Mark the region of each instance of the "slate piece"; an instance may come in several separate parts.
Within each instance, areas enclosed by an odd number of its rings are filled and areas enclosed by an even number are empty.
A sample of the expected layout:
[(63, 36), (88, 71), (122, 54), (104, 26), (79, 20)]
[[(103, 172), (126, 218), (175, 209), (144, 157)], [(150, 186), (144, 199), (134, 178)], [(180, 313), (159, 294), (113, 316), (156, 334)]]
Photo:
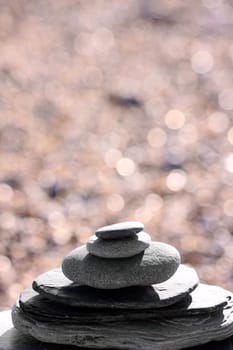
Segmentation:
[(80, 286), (72, 282), (63, 275), (61, 269), (53, 269), (37, 277), (33, 283), (33, 289), (46, 297), (59, 303), (68, 304), (74, 306), (96, 308), (126, 308), (143, 309), (160, 307), (164, 307), (175, 303), (183, 298), (195, 289), (199, 282), (199, 279), (195, 270), (188, 266), (181, 264), (175, 273), (171, 278), (164, 282), (156, 285), (144, 287), (137, 286), (113, 290), (102, 290), (93, 288), (86, 286)]
[(183, 300), (171, 306), (158, 309), (157, 308), (140, 310), (128, 309), (96, 309), (75, 307), (62, 304), (60, 305), (51, 301), (40, 295), (32, 289), (26, 289), (21, 294), (18, 302), (22, 310), (29, 316), (36, 320), (47, 322), (69, 323), (73, 324), (78, 323), (83, 323), (87, 324), (92, 323), (104, 323), (141, 320), (156, 319), (179, 316), (186, 317), (196, 314), (202, 315), (200, 314), (212, 313), (223, 309), (223, 307), (227, 305), (229, 293), (218, 287), (204, 284), (200, 284), (194, 291)]
[(115, 239), (108, 240), (99, 238), (95, 235), (91, 236), (89, 240), (86, 244), (87, 251), (91, 254), (99, 257), (112, 259), (115, 258), (119, 259), (120, 258), (126, 258), (134, 256), (143, 252), (147, 248), (149, 247), (151, 240), (151, 236), (147, 233), (142, 231), (132, 237), (128, 237), (121, 240)]
[[(25, 335), (13, 327), (11, 319), (11, 311), (9, 310), (5, 312), (0, 312), (0, 349), (3, 350), (50, 350), (74, 350), (78, 349), (80, 350), (85, 349), (82, 347), (78, 348), (74, 346), (68, 345), (64, 345), (48, 343), (41, 342), (30, 336)], [(212, 342), (202, 345), (190, 348), (184, 348), (187, 350), (233, 350), (233, 336), (232, 338), (228, 338), (222, 341)]]
[(104, 239), (122, 239), (127, 237), (131, 237), (133, 236), (144, 229), (144, 225), (140, 222), (134, 221), (129, 221), (127, 222), (123, 222), (106, 226), (100, 227), (102, 228), (97, 229), (95, 233), (97, 237)]
[(173, 246), (159, 242), (151, 242), (150, 246), (145, 251), (130, 258), (120, 259), (106, 259), (96, 257), (88, 253), (85, 245), (82, 246), (70, 252), (64, 259), (62, 263), (62, 270), (65, 276), (71, 280), (80, 284), (102, 289), (114, 289), (127, 287), (136, 285), (141, 286), (146, 286), (162, 282), (170, 278), (176, 271), (180, 263), (180, 254)]
[(38, 320), (25, 313), (22, 309), (17, 306), (13, 308), (12, 313), (13, 323), (17, 329), (24, 333), (32, 336), (43, 342), (72, 345), (100, 349), (107, 349), (111, 348), (118, 349), (139, 350), (143, 349), (148, 350), (154, 349), (159, 350), (177, 350), (206, 343), (215, 340), (222, 340), (233, 335), (233, 294), (223, 290), (223, 295), (228, 294), (228, 300), (227, 304), (222, 310), (217, 312), (194, 315), (152, 319), (143, 320), (139, 319), (133, 320), (111, 322), (75, 323), (58, 322), (54, 320), (47, 322)]

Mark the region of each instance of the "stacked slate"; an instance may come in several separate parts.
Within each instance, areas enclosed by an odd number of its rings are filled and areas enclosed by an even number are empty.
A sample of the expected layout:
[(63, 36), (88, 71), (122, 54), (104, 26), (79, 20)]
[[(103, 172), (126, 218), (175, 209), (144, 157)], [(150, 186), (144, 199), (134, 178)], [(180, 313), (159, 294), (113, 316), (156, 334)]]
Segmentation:
[(231, 336), (233, 332), (233, 294), (219, 287), (200, 283), (196, 271), (191, 267), (181, 264), (179, 252), (173, 247), (164, 243), (151, 241), (151, 236), (143, 231), (144, 227), (140, 222), (126, 222), (103, 227), (97, 230), (85, 245), (70, 252), (64, 259), (61, 267), (49, 271), (41, 275), (34, 280), (31, 288), (23, 291), (12, 311), (12, 318), (15, 327), (23, 333), (30, 335), (43, 342), (72, 345), (85, 348), (105, 349), (109, 348), (122, 349), (175, 350), (206, 343), (213, 340), (221, 340)]

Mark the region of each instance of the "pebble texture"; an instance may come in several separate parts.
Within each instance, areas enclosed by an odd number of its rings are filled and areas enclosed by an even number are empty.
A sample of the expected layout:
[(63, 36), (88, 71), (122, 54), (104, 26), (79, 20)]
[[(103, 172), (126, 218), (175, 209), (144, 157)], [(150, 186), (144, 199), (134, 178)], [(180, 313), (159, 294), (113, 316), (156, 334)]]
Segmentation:
[(196, 288), (199, 282), (198, 276), (193, 268), (181, 264), (173, 276), (167, 281), (151, 286), (141, 287), (137, 286), (113, 290), (102, 290), (93, 288), (86, 286), (80, 286), (72, 282), (66, 278), (60, 269), (53, 269), (37, 277), (33, 282), (33, 289), (43, 295), (47, 298), (57, 302), (77, 307), (104, 308), (138, 309), (159, 308), (173, 304), (184, 298)]
[(144, 232), (140, 232), (132, 237), (128, 237), (120, 240), (118, 239), (114, 239), (110, 240), (98, 238), (98, 237), (94, 235), (90, 237), (90, 238), (86, 245), (88, 252), (98, 257), (114, 259), (112, 258), (126, 258), (131, 257), (138, 254), (142, 252), (149, 247), (151, 240), (150, 235)]
[(142, 223), (135, 221), (127, 221), (129, 222), (124, 222), (116, 224), (114, 224), (102, 227), (98, 229), (97, 229), (95, 233), (97, 237), (104, 239), (121, 239), (127, 237), (131, 237), (133, 236), (144, 229), (144, 225)]
[[(28, 312), (17, 304), (12, 311), (12, 317), (14, 325), (21, 332), (32, 336), (43, 342), (63, 344), (100, 349), (106, 349), (110, 348), (119, 349), (149, 350), (153, 349), (160, 350), (176, 350), (200, 344), (206, 343), (212, 340), (221, 340), (230, 336), (233, 334), (233, 296), (231, 293), (221, 289), (223, 298), (226, 302), (226, 306), (220, 311), (197, 314), (193, 313), (180, 315), (177, 317), (160, 318), (152, 316), (145, 321), (138, 316), (131, 322), (128, 320), (120, 319), (116, 321), (113, 320), (88, 322), (79, 322), (78, 319), (81, 315), (77, 315), (77, 322), (73, 315), (67, 314), (60, 316), (58, 315), (59, 309), (54, 307), (48, 310), (48, 315), (41, 317), (40, 311), (45, 308), (38, 307), (38, 314), (32, 311)], [(53, 309), (53, 314), (49, 320), (47, 317)], [(69, 317), (73, 317), (73, 323), (69, 322)], [(206, 289), (206, 295), (210, 292)], [(55, 323), (55, 312), (57, 317)]]
[(85, 245), (74, 250), (65, 257), (62, 264), (62, 271), (67, 278), (80, 284), (87, 285), (95, 288), (106, 289), (124, 288), (135, 285), (142, 286), (146, 286), (162, 282), (170, 278), (176, 271), (180, 263), (180, 256), (178, 251), (173, 247), (167, 244), (158, 242), (152, 242), (149, 247), (142, 253), (130, 258), (120, 259), (106, 259), (96, 257), (88, 253)]

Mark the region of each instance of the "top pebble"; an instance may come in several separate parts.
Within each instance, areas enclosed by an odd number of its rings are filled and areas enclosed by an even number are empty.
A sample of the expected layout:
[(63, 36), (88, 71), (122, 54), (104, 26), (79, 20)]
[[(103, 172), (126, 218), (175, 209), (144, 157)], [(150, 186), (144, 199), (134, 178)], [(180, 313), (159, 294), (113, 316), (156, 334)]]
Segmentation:
[(105, 226), (98, 229), (95, 233), (98, 238), (106, 239), (123, 239), (127, 237), (132, 237), (143, 230), (145, 226), (141, 223), (136, 221), (127, 221), (129, 222), (124, 222), (116, 224)]

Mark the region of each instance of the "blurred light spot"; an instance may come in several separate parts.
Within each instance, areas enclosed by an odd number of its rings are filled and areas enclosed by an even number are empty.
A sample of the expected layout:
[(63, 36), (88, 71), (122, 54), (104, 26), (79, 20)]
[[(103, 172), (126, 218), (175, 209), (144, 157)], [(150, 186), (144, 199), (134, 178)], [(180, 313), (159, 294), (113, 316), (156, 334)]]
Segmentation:
[(93, 234), (91, 229), (90, 228), (90, 227), (82, 225), (80, 226), (79, 224), (79, 228), (77, 232), (76, 231), (76, 235), (80, 243), (86, 243), (86, 242), (90, 236), (92, 234)]
[(229, 216), (233, 216), (233, 200), (226, 200), (224, 203), (223, 207), (224, 213), (225, 215)]
[(117, 163), (117, 172), (122, 176), (129, 176), (133, 174), (135, 170), (136, 167), (134, 161), (129, 158), (121, 158)]
[(11, 201), (14, 195), (14, 193), (12, 189), (9, 185), (5, 184), (0, 184), (0, 202), (7, 202)]
[(25, 218), (22, 220), (23, 228), (24, 233), (27, 234), (34, 235), (34, 233), (38, 233), (43, 231), (44, 227), (42, 221), (39, 219), (31, 217), (27, 218)]
[(0, 255), (0, 273), (2, 274), (4, 273), (8, 273), (10, 270), (12, 266), (10, 259), (6, 256), (2, 255)]
[(0, 225), (2, 228), (7, 230), (7, 229), (11, 230), (15, 228), (16, 223), (15, 216), (9, 212), (5, 212), (0, 215)]
[(233, 153), (229, 154), (225, 159), (225, 167), (227, 171), (233, 173)]
[(166, 156), (166, 160), (171, 164), (176, 165), (182, 164), (184, 161), (186, 157), (186, 153), (184, 147), (176, 146), (172, 145), (174, 146), (170, 146), (167, 150)]
[(147, 196), (145, 201), (146, 205), (146, 207), (150, 208), (153, 211), (157, 211), (161, 209), (163, 205), (163, 201), (162, 197), (157, 194), (153, 193), (152, 193)]
[(104, 27), (100, 27), (102, 28), (99, 28), (93, 33), (92, 38), (92, 45), (100, 51), (107, 51), (113, 47), (115, 43), (113, 32), (108, 29)]
[(27, 238), (27, 246), (32, 248), (34, 252), (38, 252), (39, 253), (44, 250), (46, 250), (46, 241), (43, 237), (39, 237), (35, 235), (31, 235), (31, 236)]
[(9, 11), (5, 10), (2, 7), (0, 15), (0, 37), (5, 37), (5, 36), (10, 34), (14, 28), (15, 19), (14, 19)]
[(233, 126), (228, 132), (227, 137), (228, 141), (233, 145)]
[(179, 138), (181, 142), (181, 143), (186, 144), (191, 144), (196, 142), (198, 138), (197, 130), (196, 127), (191, 124), (186, 124), (179, 132)]
[(207, 124), (208, 122), (208, 128), (215, 133), (221, 133), (225, 131), (228, 128), (229, 122), (228, 116), (224, 113), (220, 112), (213, 112), (208, 118)]
[(107, 151), (104, 156), (105, 163), (106, 163), (108, 167), (113, 168), (115, 167), (117, 162), (122, 158), (122, 153), (117, 149), (111, 149)]
[(140, 191), (144, 189), (146, 185), (146, 180), (145, 176), (139, 173), (134, 173), (129, 179), (129, 185), (130, 189), (136, 191)]
[(73, 234), (68, 225), (62, 225), (60, 226), (55, 228), (55, 229), (52, 233), (53, 241), (59, 245), (63, 245), (68, 243), (72, 236), (72, 234)]
[(182, 111), (175, 109), (171, 109), (173, 110), (169, 110), (165, 116), (165, 122), (168, 128), (173, 129), (178, 129), (182, 128), (185, 122), (185, 117)]
[(202, 0), (203, 5), (207, 8), (212, 9), (218, 7), (218, 6), (222, 5), (223, 1), (224, 0)]
[(48, 220), (49, 224), (52, 228), (56, 228), (60, 226), (60, 225), (64, 223), (64, 216), (62, 212), (58, 211), (54, 211), (50, 213), (49, 212)]
[(135, 220), (144, 222), (148, 222), (152, 219), (153, 215), (152, 211), (147, 208), (147, 207), (142, 206), (138, 208), (137, 208), (134, 213), (134, 216)]
[(45, 85), (45, 89), (44, 91), (45, 95), (48, 99), (55, 100), (57, 101), (63, 97), (64, 93), (64, 87), (60, 82), (56, 80), (54, 80), (47, 82), (47, 84)]
[(233, 89), (224, 89), (219, 93), (218, 100), (219, 104), (223, 109), (228, 110), (232, 110), (233, 108)]
[(160, 128), (152, 128), (148, 133), (147, 138), (148, 142), (152, 148), (153, 147), (158, 148), (163, 146), (166, 142), (167, 136), (165, 132)]
[(174, 191), (178, 191), (182, 190), (185, 186), (187, 182), (187, 177), (185, 172), (181, 170), (172, 170), (167, 177), (166, 182), (166, 184), (169, 190)]
[(52, 171), (48, 170), (42, 170), (41, 172), (40, 170), (38, 177), (38, 181), (41, 187), (45, 187), (56, 182), (56, 178), (54, 173)]
[(113, 212), (117, 212), (121, 211), (124, 207), (124, 201), (123, 197), (118, 194), (113, 194), (115, 195), (110, 196), (107, 201), (107, 206), (109, 210)]
[(83, 73), (83, 81), (85, 85), (89, 88), (97, 88), (101, 87), (103, 79), (102, 71), (97, 67), (95, 66), (89, 66)]
[(14, 283), (10, 285), (8, 289), (8, 293), (11, 299), (16, 300), (21, 292), (22, 292), (23, 288), (24, 287), (20, 284), (18, 283)]
[(212, 68), (214, 63), (213, 58), (209, 51), (204, 50), (200, 50), (193, 55), (191, 59), (191, 63), (193, 71), (199, 74), (204, 74), (209, 72)]

